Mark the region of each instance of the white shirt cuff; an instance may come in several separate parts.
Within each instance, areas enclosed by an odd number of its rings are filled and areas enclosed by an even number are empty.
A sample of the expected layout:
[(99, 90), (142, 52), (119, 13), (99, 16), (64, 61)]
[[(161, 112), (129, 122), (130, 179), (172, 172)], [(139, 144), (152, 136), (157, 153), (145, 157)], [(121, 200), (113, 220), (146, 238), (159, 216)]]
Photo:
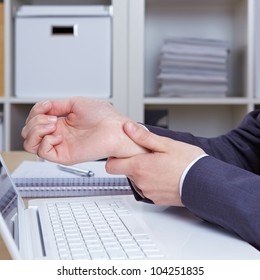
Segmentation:
[(204, 154), (200, 156), (193, 160), (185, 169), (180, 179), (180, 183), (179, 190), (180, 192), (180, 196), (181, 198), (182, 194), (183, 183), (186, 176), (191, 167), (199, 160), (204, 157), (208, 156), (208, 154)]
[(149, 131), (147, 127), (144, 125), (140, 123), (137, 123), (145, 129), (145, 130)]

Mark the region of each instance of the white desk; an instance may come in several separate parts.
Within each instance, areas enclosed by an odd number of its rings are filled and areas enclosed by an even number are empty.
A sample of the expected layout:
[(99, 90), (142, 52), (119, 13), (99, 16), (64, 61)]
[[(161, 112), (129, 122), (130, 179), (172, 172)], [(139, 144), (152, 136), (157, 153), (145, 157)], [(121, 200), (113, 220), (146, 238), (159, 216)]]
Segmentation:
[[(162, 242), (173, 250), (175, 259), (253, 259), (260, 259), (260, 252), (255, 249), (247, 243), (243, 241), (236, 236), (218, 227), (205, 222), (197, 218), (184, 208), (170, 207), (160, 207), (140, 202), (136, 202), (134, 208), (142, 214), (138, 214), (147, 220), (146, 221), (150, 229), (156, 234), (163, 231)], [(22, 160), (35, 159), (36, 157), (30, 154), (23, 152), (12, 152), (8, 153), (1, 153), (11, 173)], [(10, 259), (10, 257), (0, 237), (0, 259)], [(152, 218), (146, 213), (148, 212), (152, 212)], [(163, 230), (161, 226), (159, 226), (163, 224)]]

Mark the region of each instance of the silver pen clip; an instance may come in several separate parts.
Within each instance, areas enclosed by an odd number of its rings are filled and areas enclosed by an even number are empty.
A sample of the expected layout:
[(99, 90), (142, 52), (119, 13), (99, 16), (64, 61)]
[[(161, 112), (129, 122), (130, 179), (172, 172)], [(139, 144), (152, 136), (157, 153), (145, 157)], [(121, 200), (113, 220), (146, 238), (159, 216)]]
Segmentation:
[(72, 173), (76, 175), (88, 177), (91, 177), (95, 175), (93, 171), (89, 170), (87, 170), (71, 166), (61, 165), (63, 164), (58, 164), (57, 167), (61, 170), (67, 172)]

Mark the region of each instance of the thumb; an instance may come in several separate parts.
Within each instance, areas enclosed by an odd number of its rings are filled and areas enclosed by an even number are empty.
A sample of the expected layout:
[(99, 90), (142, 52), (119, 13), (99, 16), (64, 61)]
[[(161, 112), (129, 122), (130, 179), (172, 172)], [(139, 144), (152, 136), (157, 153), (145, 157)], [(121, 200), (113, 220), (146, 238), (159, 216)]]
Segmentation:
[(165, 148), (164, 141), (163, 142), (164, 137), (158, 136), (157, 135), (150, 132), (142, 125), (129, 121), (124, 124), (123, 128), (128, 137), (132, 140), (138, 145), (149, 150), (157, 152), (164, 152)]

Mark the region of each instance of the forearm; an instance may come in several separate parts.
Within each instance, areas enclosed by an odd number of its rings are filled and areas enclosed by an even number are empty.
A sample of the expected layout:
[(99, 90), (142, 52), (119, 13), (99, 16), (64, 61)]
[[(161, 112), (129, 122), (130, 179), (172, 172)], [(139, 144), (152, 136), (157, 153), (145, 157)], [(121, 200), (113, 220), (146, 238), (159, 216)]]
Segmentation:
[(213, 138), (198, 137), (193, 135), (190, 133), (182, 132), (178, 132), (170, 130), (151, 126), (147, 126), (148, 129), (155, 134), (171, 138), (172, 139), (190, 144), (197, 146), (203, 149), (207, 154), (215, 157), (226, 162), (239, 166), (241, 165), (240, 161), (237, 155), (237, 150), (233, 148), (231, 144), (225, 143), (224, 136)]
[(204, 150), (208, 154), (223, 161), (242, 168), (254, 173), (260, 174), (260, 111), (255, 110), (246, 116), (237, 128), (224, 135), (213, 138), (197, 137), (189, 133), (177, 132), (165, 129), (162, 129), (151, 126), (147, 126), (150, 131), (156, 134), (168, 137), (180, 141), (198, 146)]

